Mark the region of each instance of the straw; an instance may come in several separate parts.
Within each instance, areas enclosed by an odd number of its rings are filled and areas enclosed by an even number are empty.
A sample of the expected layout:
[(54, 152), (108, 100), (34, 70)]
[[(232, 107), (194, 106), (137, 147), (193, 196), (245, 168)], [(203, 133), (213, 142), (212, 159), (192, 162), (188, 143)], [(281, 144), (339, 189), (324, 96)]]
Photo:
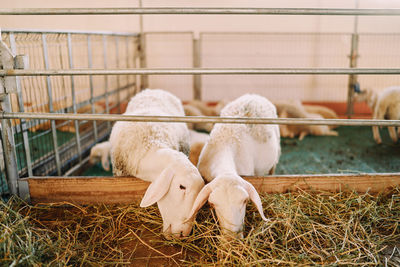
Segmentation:
[(196, 266), (233, 265), (259, 266), (270, 265), (293, 266), (326, 265), (375, 265), (398, 266), (400, 262), (400, 191), (397, 187), (391, 192), (375, 196), (353, 192), (343, 192), (337, 193), (301, 191), (283, 194), (261, 194), (265, 214), (271, 221), (263, 222), (255, 207), (249, 203), (246, 214), (244, 235), (243, 239), (228, 238), (220, 235), (215, 213), (206, 205), (199, 213), (191, 235), (185, 239), (166, 240), (161, 236), (162, 220), (156, 205), (145, 209), (136, 204), (128, 205), (100, 205), (82, 206), (65, 203), (30, 206), (15, 197), (7, 203), (1, 202), (0, 209), (1, 220), (0, 265), (57, 265), (91, 266), (160, 265), (168, 266), (185, 265)]

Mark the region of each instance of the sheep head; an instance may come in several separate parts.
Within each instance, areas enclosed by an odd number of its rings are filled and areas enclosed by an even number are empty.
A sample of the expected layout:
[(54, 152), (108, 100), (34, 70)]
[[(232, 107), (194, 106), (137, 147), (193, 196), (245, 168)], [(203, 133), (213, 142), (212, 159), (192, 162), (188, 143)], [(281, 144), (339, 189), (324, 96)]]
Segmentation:
[(366, 102), (369, 107), (373, 109), (376, 103), (377, 99), (377, 94), (374, 90), (370, 89), (363, 89), (365, 90), (361, 90), (359, 93), (355, 93), (353, 98), (355, 102)]
[(198, 211), (204, 204), (207, 200), (212, 208), (214, 208), (223, 234), (235, 233), (237, 237), (243, 238), (244, 215), (245, 217), (246, 205), (250, 199), (256, 206), (263, 220), (267, 221), (263, 212), (261, 200), (255, 188), (248, 182), (236, 175), (232, 176), (224, 176), (218, 177), (213, 180), (202, 189), (197, 197), (188, 219), (195, 217)]
[(163, 221), (163, 233), (166, 238), (170, 239), (174, 237), (178, 238), (188, 236), (191, 232), (193, 220), (187, 220), (189, 213), (198, 194), (204, 185), (204, 182), (196, 168), (194, 167), (183, 172), (170, 167), (164, 169), (158, 178), (150, 184), (140, 204), (141, 207), (147, 207), (157, 202)]

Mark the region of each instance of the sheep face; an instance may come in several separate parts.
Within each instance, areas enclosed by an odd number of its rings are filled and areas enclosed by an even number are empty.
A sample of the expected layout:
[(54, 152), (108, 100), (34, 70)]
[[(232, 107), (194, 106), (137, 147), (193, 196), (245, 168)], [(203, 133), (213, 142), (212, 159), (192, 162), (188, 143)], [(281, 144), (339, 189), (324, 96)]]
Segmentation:
[(233, 174), (232, 176), (218, 177), (213, 180), (202, 189), (196, 199), (189, 217), (190, 218), (194, 217), (203, 204), (208, 200), (211, 206), (215, 209), (221, 228), (221, 232), (224, 234), (235, 233), (236, 237), (243, 238), (243, 231), (244, 219), (247, 203), (250, 199), (255, 204), (263, 220), (267, 221), (263, 213), (261, 199), (253, 186), (239, 176)]
[(210, 194), (208, 201), (211, 207), (214, 208), (223, 234), (229, 235), (233, 233), (237, 235), (237, 237), (243, 238), (243, 231), (244, 219), (246, 208), (247, 203), (249, 199), (249, 195), (243, 187), (239, 185), (230, 184), (226, 185), (225, 184), (221, 184), (214, 189)]
[(193, 167), (192, 171), (182, 173), (172, 168), (165, 169), (157, 179), (150, 185), (143, 198), (141, 204), (142, 207), (146, 207), (156, 202), (157, 202), (163, 221), (163, 234), (167, 239), (184, 237), (190, 234), (192, 227), (193, 220), (187, 220), (189, 213), (198, 194), (204, 185), (203, 180), (197, 170)]

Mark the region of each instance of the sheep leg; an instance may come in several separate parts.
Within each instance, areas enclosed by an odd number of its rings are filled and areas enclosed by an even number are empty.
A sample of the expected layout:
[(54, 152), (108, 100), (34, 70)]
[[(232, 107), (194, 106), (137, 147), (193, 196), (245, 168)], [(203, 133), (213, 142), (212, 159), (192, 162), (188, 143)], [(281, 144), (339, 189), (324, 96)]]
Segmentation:
[(276, 166), (277, 165), (273, 166), (270, 170), (268, 174), (271, 175), (273, 175), (275, 172)]
[(399, 136), (400, 138), (400, 127), (397, 127), (398, 138)]
[(306, 131), (302, 131), (299, 136), (299, 139), (300, 141), (304, 139), (304, 137), (308, 135), (308, 132)]
[(393, 142), (396, 143), (398, 139), (398, 137), (396, 131), (396, 127), (388, 127), (389, 134)]
[(330, 136), (338, 136), (339, 135), (337, 131), (331, 130), (329, 130), (329, 131), (325, 133), (325, 135)]
[(382, 142), (380, 135), (378, 126), (374, 126), (372, 127), (373, 135), (374, 139), (377, 144), (381, 144)]
[(279, 125), (280, 131), (281, 136), (284, 137), (290, 137), (289, 134), (289, 130), (287, 126), (288, 125)]

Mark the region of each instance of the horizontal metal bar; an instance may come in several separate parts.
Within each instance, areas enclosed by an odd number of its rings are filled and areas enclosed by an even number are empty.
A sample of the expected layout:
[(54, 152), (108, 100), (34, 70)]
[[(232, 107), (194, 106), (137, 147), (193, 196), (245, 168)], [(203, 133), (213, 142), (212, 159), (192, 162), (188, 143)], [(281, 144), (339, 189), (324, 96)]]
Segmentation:
[(70, 169), (63, 175), (64, 177), (68, 176), (72, 174), (80, 168), (82, 167), (89, 162), (90, 157), (89, 156), (83, 159), (82, 160), (82, 161)]
[(386, 15), (400, 15), (400, 9), (344, 9), (322, 8), (8, 8), (0, 9), (0, 15), (116, 15), (139, 14), (147, 15), (164, 14), (173, 14), (177, 15), (192, 14), (225, 15), (345, 15), (343, 16), (352, 15), (379, 16)]
[(65, 70), (61, 69), (43, 70), (0, 70), (0, 77), (9, 76), (59, 76), (82, 75), (191, 75), (195, 74), (212, 75), (253, 75), (257, 74), (272, 75), (307, 75), (311, 74), (326, 75), (344, 75), (348, 74), (365, 75), (373, 75), (377, 74), (394, 75), (400, 74), (400, 68), (150, 68), (144, 69), (73, 69)]
[(2, 33), (32, 33), (43, 34), (41, 33), (50, 34), (69, 34), (67, 33), (74, 34), (95, 35), (100, 35), (119, 36), (133, 37), (137, 37), (140, 35), (137, 33), (118, 32), (104, 31), (81, 31), (73, 30), (75, 31), (67, 30), (51, 30), (31, 29), (7, 29), (1, 28)]
[(318, 125), (367, 126), (400, 126), (400, 120), (376, 120), (354, 119), (322, 119), (290, 118), (279, 118), (275, 119), (271, 118), (242, 118), (199, 116), (141, 116), (131, 115), (109, 114), (70, 114), (48, 113), (22, 113), (18, 112), (8, 113), (4, 112), (0, 114), (0, 119), (40, 119), (63, 120), (113, 121), (124, 121), (147, 122), (188, 122), (197, 123), (201, 122), (210, 123), (223, 123), (246, 124), (276, 124), (299, 125)]

